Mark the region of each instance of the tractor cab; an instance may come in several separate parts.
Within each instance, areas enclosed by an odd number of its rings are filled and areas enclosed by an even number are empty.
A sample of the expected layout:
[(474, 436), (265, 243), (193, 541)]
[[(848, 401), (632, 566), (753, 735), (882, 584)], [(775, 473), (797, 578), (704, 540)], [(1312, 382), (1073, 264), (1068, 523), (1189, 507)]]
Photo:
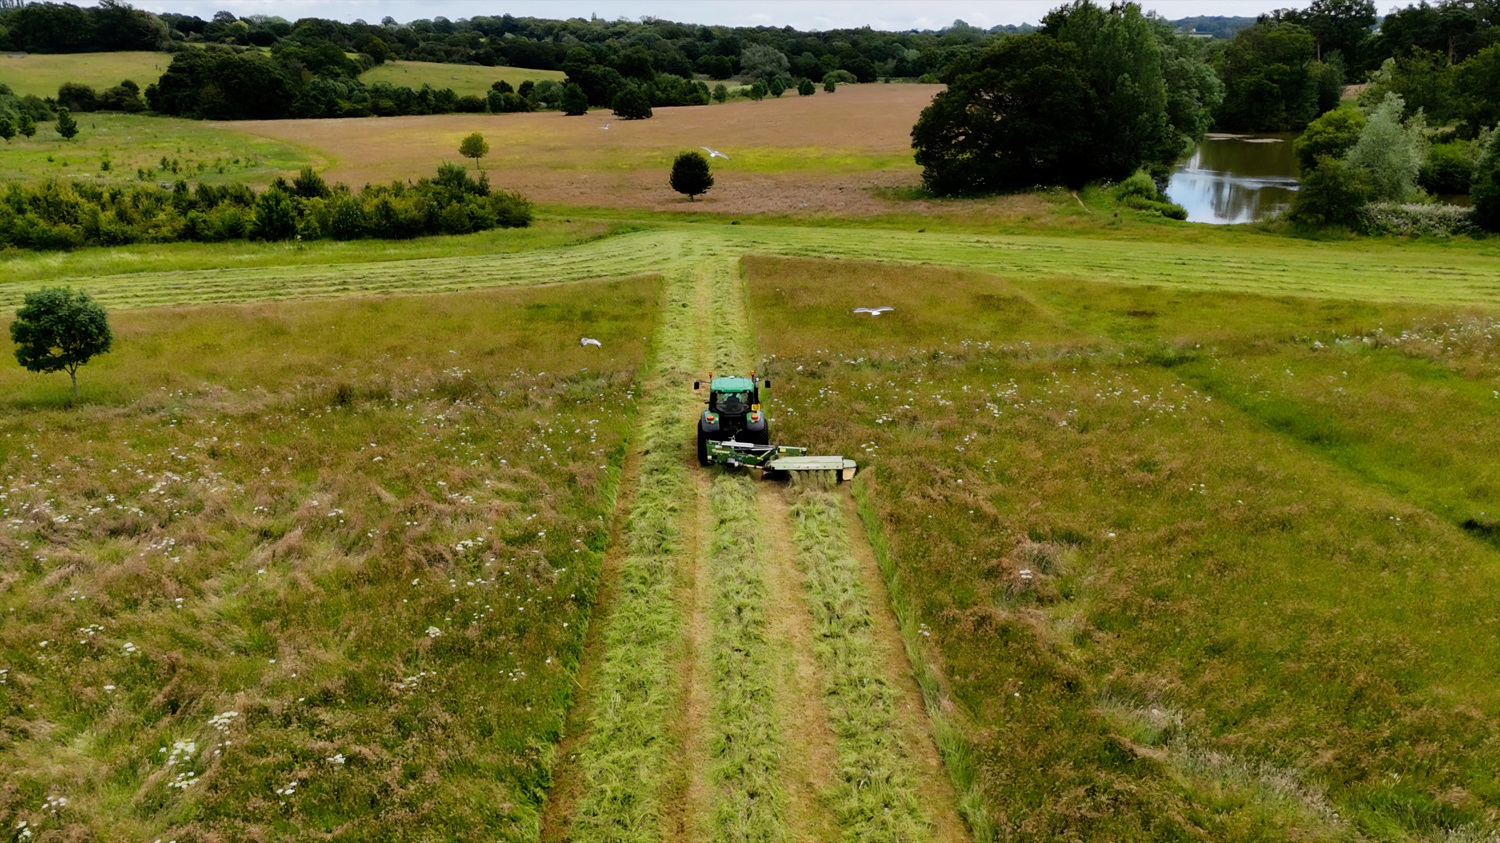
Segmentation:
[[(759, 381), (752, 370), (750, 376), (709, 377), (707, 408), (700, 416), (698, 428), (698, 450), (700, 462), (708, 465), (707, 446), (709, 442), (728, 441), (764, 445), (769, 443), (769, 430), (768, 421), (761, 405), (760, 388), (769, 388), (769, 381)], [(694, 390), (702, 390), (703, 381), (694, 381)]]

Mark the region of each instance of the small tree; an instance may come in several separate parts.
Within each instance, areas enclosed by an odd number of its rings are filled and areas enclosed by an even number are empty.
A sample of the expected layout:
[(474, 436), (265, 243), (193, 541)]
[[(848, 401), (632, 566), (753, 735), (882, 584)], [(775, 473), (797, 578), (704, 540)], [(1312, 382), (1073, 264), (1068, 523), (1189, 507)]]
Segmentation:
[(1325, 157), (1318, 160), (1315, 167), (1305, 175), (1288, 214), (1292, 222), (1313, 227), (1333, 226), (1356, 227), (1360, 212), (1370, 198), (1370, 185), (1367, 173), (1351, 166), (1338, 158)]
[(560, 106), (566, 116), (580, 116), (586, 114), (589, 108), (587, 94), (580, 85), (568, 82), (563, 89)]
[(1345, 157), (1349, 166), (1368, 175), (1372, 201), (1405, 202), (1423, 195), (1417, 181), (1426, 158), (1428, 145), (1424, 133), (1424, 121), (1420, 111), (1408, 121), (1401, 120), (1405, 102), (1399, 95), (1389, 94), (1370, 114), (1358, 140)]
[(28, 139), (34, 137), (37, 131), (35, 120), (30, 113), (23, 111), (20, 115), (18, 121), (18, 130), (20, 134)]
[(59, 108), (57, 114), (56, 131), (66, 140), (72, 140), (78, 133), (79, 129), (76, 121), (68, 110), (64, 108)]
[(254, 207), (251, 234), (254, 238), (270, 241), (279, 241), (288, 240), (297, 234), (298, 215), (296, 203), (286, 192), (273, 186), (257, 199)]
[(767, 84), (769, 93), (775, 98), (779, 98), (785, 91), (787, 87), (784, 81), (779, 75), (771, 78)]
[(474, 159), (476, 163), (476, 171), (480, 170), (480, 159), (489, 153), (490, 147), (481, 133), (474, 132), (464, 138), (461, 142), (459, 151), (462, 156)]
[(75, 401), (79, 395), (76, 370), (95, 356), (110, 351), (113, 338), (105, 310), (86, 293), (64, 288), (46, 288), (27, 294), (10, 327), (11, 337), (16, 346), (16, 359), (27, 370), (39, 373), (68, 371), (72, 382), (72, 394)]
[(798, 86), (798, 92), (800, 96), (811, 96), (815, 94), (815, 86), (811, 79), (803, 78)]
[(1500, 232), (1500, 129), (1491, 133), (1487, 148), (1477, 168), (1471, 193), (1475, 223), (1487, 231)]
[(706, 193), (714, 184), (709, 162), (705, 156), (695, 151), (687, 151), (678, 155), (674, 162), (670, 176), (670, 184), (675, 191), (689, 196), (690, 201), (695, 201), (695, 196)]
[(830, 93), (835, 93), (837, 86), (837, 80), (836, 80), (830, 76), (825, 78), (823, 85), (824, 91)]
[(0, 116), (0, 138), (2, 138), (8, 143), (17, 135), (16, 126), (9, 116)]
[(765, 82), (758, 80), (751, 86), (749, 93), (749, 97), (754, 101), (758, 102), (763, 100), (768, 93), (768, 89)]
[(650, 119), (653, 114), (650, 102), (645, 93), (636, 87), (627, 87), (614, 97), (612, 104), (612, 110), (614, 115), (622, 119), (632, 120), (637, 119)]
[(728, 98), (728, 87), (723, 83), (718, 83), (713, 90), (712, 95), (715, 102), (722, 103), (726, 102)]
[(1342, 158), (1358, 141), (1366, 124), (1365, 115), (1356, 108), (1339, 108), (1325, 113), (1310, 123), (1302, 135), (1297, 138), (1294, 144), (1294, 150), (1301, 172), (1309, 172), (1315, 168), (1318, 160), (1325, 157)]

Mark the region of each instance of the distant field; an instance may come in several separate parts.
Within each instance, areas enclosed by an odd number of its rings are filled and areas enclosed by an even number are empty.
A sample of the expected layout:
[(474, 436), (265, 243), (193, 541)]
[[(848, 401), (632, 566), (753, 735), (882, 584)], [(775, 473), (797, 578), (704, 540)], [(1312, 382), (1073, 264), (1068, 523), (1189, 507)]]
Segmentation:
[(105, 112), (76, 114), (80, 132), (71, 142), (58, 135), (52, 122), (39, 124), (35, 138), (18, 137), (5, 146), (0, 161), (0, 180), (32, 181), (55, 177), (88, 180), (97, 183), (139, 182), (145, 169), (145, 181), (243, 181), (264, 185), (279, 175), (292, 176), (303, 166), (321, 166), (320, 156), (296, 146), (294, 141), (278, 141), (237, 132), (231, 127), (217, 126), (196, 121)]
[(450, 88), (460, 95), (471, 94), (483, 96), (489, 92), (493, 83), (504, 80), (514, 87), (527, 80), (540, 81), (545, 79), (562, 82), (565, 78), (564, 72), (499, 66), (495, 67), (407, 61), (392, 61), (373, 68), (360, 76), (364, 83), (384, 82), (399, 86), (418, 88), (425, 84), (437, 89)]
[(171, 54), (152, 52), (115, 52), (56, 55), (30, 54), (21, 59), (0, 52), (0, 81), (20, 95), (31, 94), (46, 97), (56, 95), (61, 84), (69, 81), (87, 84), (100, 91), (128, 79), (136, 82), (142, 90), (159, 79), (171, 62)]
[(556, 113), (377, 118), (220, 124), (266, 137), (305, 145), (330, 159), (328, 177), (354, 184), (425, 174), (442, 161), (457, 161), (459, 140), (475, 130), (485, 135), (493, 150), (482, 162), (496, 184), (518, 189), (539, 202), (576, 206), (688, 210), (688, 199), (672, 191), (666, 180), (673, 158), (682, 151), (710, 147), (730, 157), (713, 159), (716, 187), (690, 207), (699, 212), (796, 213), (831, 212), (843, 215), (864, 215), (892, 209), (898, 204), (878, 197), (876, 191), (916, 186), (920, 176), (910, 152), (910, 128), (939, 85), (845, 85), (835, 93), (801, 97), (794, 92), (758, 103), (744, 100), (718, 105), (656, 109), (652, 120), (620, 121), (603, 108), (575, 118)]

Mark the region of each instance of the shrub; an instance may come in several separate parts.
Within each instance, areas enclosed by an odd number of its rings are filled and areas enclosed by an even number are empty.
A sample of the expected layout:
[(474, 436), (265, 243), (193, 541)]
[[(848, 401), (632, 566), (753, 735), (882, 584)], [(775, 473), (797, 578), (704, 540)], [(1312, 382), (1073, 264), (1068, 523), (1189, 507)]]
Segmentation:
[(1500, 232), (1500, 129), (1492, 132), (1483, 157), (1475, 174), (1471, 196), (1473, 203), (1473, 221), (1482, 229), (1492, 232)]
[(799, 84), (797, 89), (800, 96), (811, 96), (815, 94), (815, 86), (812, 80), (804, 78)]
[(71, 111), (86, 112), (94, 111), (98, 108), (99, 97), (92, 87), (83, 83), (67, 82), (60, 85), (56, 101), (58, 105)]
[(615, 96), (612, 103), (612, 111), (614, 115), (622, 119), (632, 120), (637, 119), (648, 119), (652, 117), (652, 110), (650, 102), (646, 94), (638, 88), (628, 87)]
[(1338, 158), (1324, 157), (1319, 160), (1313, 170), (1305, 176), (1287, 217), (1297, 224), (1312, 227), (1342, 226), (1356, 229), (1361, 222), (1360, 212), (1371, 196), (1367, 173), (1348, 165)]
[(1300, 171), (1307, 172), (1315, 168), (1318, 159), (1324, 157), (1342, 158), (1358, 141), (1366, 123), (1365, 115), (1356, 108), (1341, 108), (1327, 112), (1310, 123), (1294, 144), (1294, 151), (1297, 158)]
[(1480, 231), (1474, 222), (1472, 209), (1448, 204), (1412, 204), (1379, 203), (1366, 206), (1361, 213), (1360, 227), (1365, 233), (1446, 238), (1461, 235), (1472, 235)]
[(1432, 146), (1418, 179), (1422, 188), (1432, 193), (1456, 195), (1470, 193), (1478, 160), (1477, 144), (1466, 141), (1455, 141)]

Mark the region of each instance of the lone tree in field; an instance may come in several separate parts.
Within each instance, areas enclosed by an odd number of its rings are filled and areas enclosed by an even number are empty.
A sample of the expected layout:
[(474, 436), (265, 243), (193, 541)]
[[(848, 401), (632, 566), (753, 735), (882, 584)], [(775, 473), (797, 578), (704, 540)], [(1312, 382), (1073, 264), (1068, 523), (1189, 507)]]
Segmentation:
[(27, 294), (10, 327), (11, 337), (16, 346), (15, 354), (18, 361), (27, 370), (44, 373), (66, 370), (72, 381), (72, 394), (75, 401), (79, 395), (76, 370), (95, 356), (110, 351), (113, 338), (105, 310), (86, 293), (65, 288), (45, 288)]
[(72, 140), (79, 132), (78, 125), (76, 121), (68, 110), (60, 107), (57, 111), (56, 131), (66, 140)]
[(649, 100), (645, 93), (635, 87), (628, 87), (615, 96), (612, 102), (612, 110), (614, 115), (622, 119), (631, 120), (652, 118), (653, 112)]
[(581, 86), (570, 82), (564, 86), (560, 103), (563, 113), (567, 116), (580, 116), (588, 113), (589, 105), (587, 94)]
[(800, 96), (811, 96), (815, 94), (815, 86), (811, 79), (803, 78), (798, 86), (798, 92)]
[(16, 127), (13, 121), (7, 116), (0, 118), (0, 138), (2, 138), (8, 143), (17, 135)]
[(22, 111), (18, 120), (18, 130), (21, 135), (29, 139), (35, 135), (37, 130), (35, 120), (30, 113)]
[(490, 146), (481, 133), (473, 132), (462, 140), (459, 149), (460, 154), (465, 157), (473, 158), (476, 163), (476, 171), (480, 170), (480, 159), (489, 153)]
[(705, 194), (713, 185), (714, 181), (707, 158), (697, 151), (687, 151), (678, 155), (674, 162), (670, 176), (670, 184), (675, 191), (689, 196), (690, 201), (695, 201), (695, 196)]

